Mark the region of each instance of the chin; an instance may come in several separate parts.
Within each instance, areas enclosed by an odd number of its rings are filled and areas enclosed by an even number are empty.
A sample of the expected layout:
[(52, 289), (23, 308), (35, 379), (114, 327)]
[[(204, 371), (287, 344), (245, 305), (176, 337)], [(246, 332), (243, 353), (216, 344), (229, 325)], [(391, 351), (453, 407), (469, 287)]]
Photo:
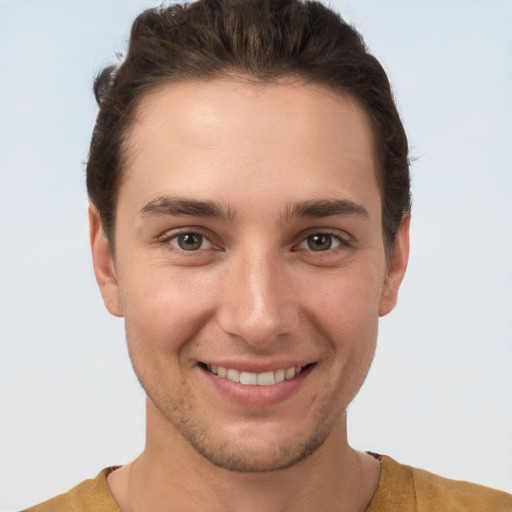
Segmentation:
[(254, 444), (255, 434), (247, 434), (247, 437), (229, 437), (234, 440), (222, 440), (218, 437), (204, 432), (185, 430), (182, 434), (195, 451), (215, 466), (231, 471), (243, 473), (261, 473), (279, 471), (295, 465), (306, 459), (311, 455), (324, 443), (328, 436), (328, 432), (316, 432), (305, 439), (300, 438), (290, 439), (289, 435), (282, 439), (270, 438), (266, 436)]
[(173, 431), (202, 457), (215, 466), (231, 471), (245, 473), (261, 473), (279, 471), (295, 465), (308, 458), (323, 445), (336, 426), (336, 417), (331, 416), (332, 408), (326, 403), (309, 418), (303, 418), (302, 422), (291, 425), (287, 422), (272, 421), (268, 422), (261, 419), (250, 419), (224, 424), (220, 421), (213, 424), (209, 423), (199, 415), (193, 414), (189, 402), (183, 400), (173, 406), (165, 407), (152, 400), (162, 419), (173, 427)]

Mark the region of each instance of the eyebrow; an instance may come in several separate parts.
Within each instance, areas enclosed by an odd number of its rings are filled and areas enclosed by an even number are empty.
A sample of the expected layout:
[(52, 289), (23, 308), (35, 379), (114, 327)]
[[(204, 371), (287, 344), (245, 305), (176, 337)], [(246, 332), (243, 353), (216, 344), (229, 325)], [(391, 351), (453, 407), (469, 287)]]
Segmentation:
[[(141, 211), (142, 217), (157, 216), (178, 216), (183, 215), (213, 218), (224, 220), (234, 220), (237, 214), (229, 208), (217, 202), (209, 200), (200, 200), (169, 196), (162, 196), (146, 204)], [(355, 216), (368, 217), (368, 213), (365, 208), (349, 200), (332, 199), (328, 200), (312, 200), (295, 203), (285, 209), (281, 219), (285, 222), (301, 218), (321, 218), (333, 216)]]
[(157, 216), (174, 216), (187, 215), (192, 216), (216, 218), (224, 220), (234, 220), (235, 214), (230, 209), (216, 202), (207, 200), (197, 200), (178, 197), (164, 196), (151, 201), (142, 208), (141, 213), (142, 217)]
[(353, 216), (368, 217), (369, 215), (365, 208), (349, 200), (331, 199), (327, 200), (312, 200), (297, 203), (288, 207), (285, 211), (283, 217), (283, 221), (288, 221), (301, 218), (321, 218), (333, 216)]

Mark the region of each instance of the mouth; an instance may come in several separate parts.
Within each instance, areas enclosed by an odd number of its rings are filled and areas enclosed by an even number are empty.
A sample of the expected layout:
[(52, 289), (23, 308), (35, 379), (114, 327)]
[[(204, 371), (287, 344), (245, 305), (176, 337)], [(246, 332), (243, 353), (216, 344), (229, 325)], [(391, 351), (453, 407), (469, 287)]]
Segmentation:
[(222, 379), (248, 386), (271, 386), (294, 379), (303, 372), (313, 367), (316, 363), (311, 363), (304, 366), (296, 366), (267, 371), (259, 373), (245, 371), (233, 368), (222, 367), (210, 364), (201, 363), (201, 366), (210, 373)]

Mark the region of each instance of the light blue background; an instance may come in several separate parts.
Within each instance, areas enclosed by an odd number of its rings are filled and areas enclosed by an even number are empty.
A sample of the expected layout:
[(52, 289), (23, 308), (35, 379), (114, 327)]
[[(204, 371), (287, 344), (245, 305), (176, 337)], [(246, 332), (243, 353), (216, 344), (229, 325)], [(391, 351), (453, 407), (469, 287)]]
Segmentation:
[[(347, 20), (354, 22), (390, 74), (411, 144), (414, 201), (411, 262), (397, 309), (381, 322), (380, 341), (372, 373), (349, 413), (350, 439), (355, 447), (389, 454), (398, 460), (455, 478), (474, 481), (512, 491), (512, 184), (512, 2), (508, 0), (388, 1), (353, 0), (333, 2)], [(122, 321), (109, 317), (102, 305), (91, 267), (87, 237), (84, 165), (97, 108), (91, 90), (93, 75), (123, 51), (130, 23), (139, 10), (156, 4), (150, 1), (120, 0), (77, 2), (53, 0), (0, 0), (0, 511), (17, 510), (62, 492), (108, 465), (121, 464), (137, 456), (144, 444), (144, 397), (131, 370), (125, 347)]]

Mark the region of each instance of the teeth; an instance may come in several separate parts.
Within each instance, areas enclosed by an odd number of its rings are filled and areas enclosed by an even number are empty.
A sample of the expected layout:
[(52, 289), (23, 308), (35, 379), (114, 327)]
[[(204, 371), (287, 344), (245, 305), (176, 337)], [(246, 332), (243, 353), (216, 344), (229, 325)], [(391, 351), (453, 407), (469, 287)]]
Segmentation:
[(284, 369), (279, 369), (281, 370), (276, 370), (274, 373), (274, 382), (277, 383), (283, 382), (285, 379), (285, 373), (286, 373)]
[(228, 380), (235, 382), (240, 382), (240, 371), (233, 369), (229, 368), (231, 369), (227, 369), (227, 374), (226, 376)]
[(288, 380), (294, 377), (296, 372), (296, 368), (294, 367), (290, 368), (285, 371), (285, 379)]
[(240, 374), (240, 378), (239, 382), (246, 385), (257, 385), (258, 375), (255, 373), (248, 372), (242, 371)]
[(275, 382), (274, 372), (273, 371), (269, 371), (267, 372), (261, 373), (257, 375), (257, 384), (261, 386), (266, 386), (273, 385)]
[(281, 369), (259, 373), (240, 371), (236, 369), (219, 367), (214, 365), (207, 365), (208, 370), (212, 373), (222, 378), (226, 378), (231, 381), (246, 385), (270, 386), (293, 378), (302, 372), (302, 367), (292, 367), (285, 369)]

